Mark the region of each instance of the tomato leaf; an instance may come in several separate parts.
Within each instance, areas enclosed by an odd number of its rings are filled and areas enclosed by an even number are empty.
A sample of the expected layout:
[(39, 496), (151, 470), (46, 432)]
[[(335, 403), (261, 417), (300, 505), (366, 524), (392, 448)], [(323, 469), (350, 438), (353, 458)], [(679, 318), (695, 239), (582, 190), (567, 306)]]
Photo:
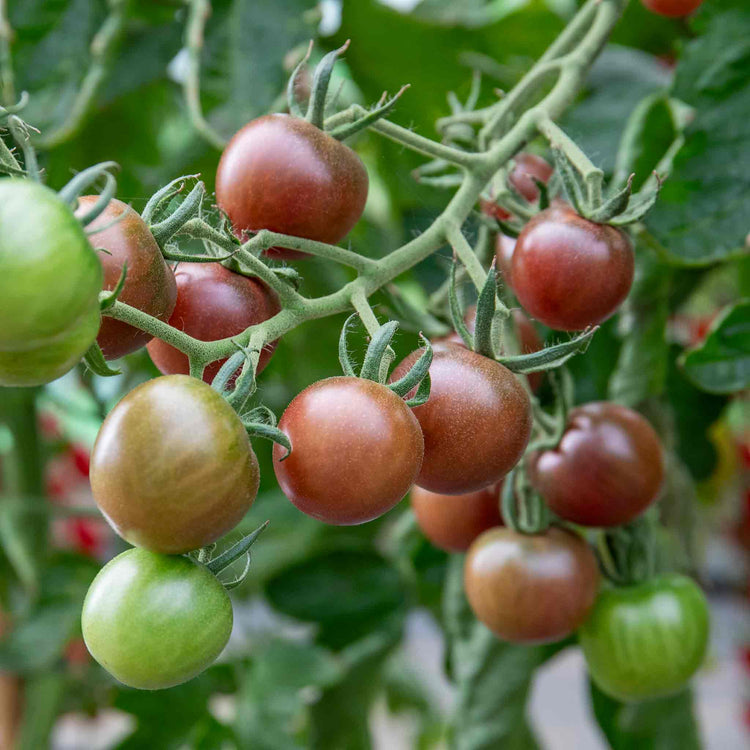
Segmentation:
[(750, 299), (746, 299), (726, 309), (713, 324), (705, 340), (701, 346), (684, 354), (679, 361), (689, 380), (699, 388), (710, 393), (727, 394), (741, 391), (750, 387)]

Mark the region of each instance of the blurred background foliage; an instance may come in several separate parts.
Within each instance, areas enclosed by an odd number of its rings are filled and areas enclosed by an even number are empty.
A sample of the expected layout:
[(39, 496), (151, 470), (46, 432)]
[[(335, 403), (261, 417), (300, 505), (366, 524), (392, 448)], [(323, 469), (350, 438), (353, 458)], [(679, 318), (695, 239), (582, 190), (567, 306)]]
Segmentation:
[[(263, 472), (262, 492), (241, 529), (248, 530), (267, 518), (272, 524), (254, 550), (251, 576), (234, 594), (237, 626), (222, 662), (188, 684), (155, 694), (120, 688), (89, 659), (81, 643), (78, 620), (83, 595), (98, 566), (122, 545), (94, 515), (86, 481), (87, 455), (103, 415), (134, 384), (157, 373), (144, 351), (127, 359), (121, 376), (102, 380), (80, 370), (42, 390), (0, 393), (0, 449), (4, 495), (0, 511), (0, 583), (7, 632), (0, 644), (1, 696), (23, 695), (17, 744), (23, 749), (46, 747), (57, 717), (72, 710), (91, 716), (112, 707), (130, 716), (118, 748), (370, 748), (368, 717), (373, 702), (385, 698), (388, 710), (416, 716), (416, 747), (431, 747), (446, 737), (447, 717), (418, 672), (408, 669), (400, 651), (407, 617), (416, 607), (426, 607), (445, 628), (447, 670), (457, 688), (453, 746), (464, 749), (537, 747), (526, 713), (526, 700), (534, 671), (565, 645), (523, 649), (500, 643), (470, 617), (457, 581), (457, 566), (412, 529), (405, 503), (379, 521), (355, 528), (329, 528), (297, 512), (275, 486), (268, 444), (256, 444)], [(638, 277), (623, 312), (601, 328), (587, 354), (571, 362), (579, 402), (609, 397), (643, 409), (659, 428), (670, 450), (672, 473), (662, 512), (679, 564), (715, 585), (701, 564), (706, 529), (731, 528), (748, 544), (750, 519), (739, 481), (748, 459), (747, 402), (732, 394), (747, 386), (750, 368), (748, 305), (729, 308), (750, 289), (747, 247), (750, 207), (750, 11), (745, 0), (709, 0), (692, 21), (667, 21), (633, 2), (563, 125), (610, 176), (635, 171), (637, 183), (648, 177), (675, 138), (685, 138), (674, 169), (638, 238)], [(473, 68), (483, 72), (482, 103), (512, 86), (561, 29), (578, 4), (573, 0), (324, 0), (214, 0), (201, 53), (202, 105), (211, 125), (226, 138), (249, 119), (284, 106), (285, 81), (309, 39), (317, 38), (316, 58), (350, 38), (353, 43), (335, 74), (343, 85), (339, 103), (370, 103), (410, 82), (392, 118), (434, 138), (434, 120), (448, 113), (447, 90), (466, 98)], [(7, 5), (17, 90), (31, 93), (24, 117), (55, 145), (39, 154), (50, 185), (60, 188), (75, 172), (101, 160), (118, 161), (118, 196), (140, 210), (155, 190), (180, 174), (201, 174), (210, 191), (220, 152), (200, 137), (192, 123), (181, 92), (190, 60), (185, 47), (186, 3), (168, 0), (10, 0)], [(370, 172), (371, 192), (365, 215), (348, 240), (359, 253), (380, 257), (425, 228), (446, 203), (446, 192), (416, 183), (410, 174), (420, 157), (372, 134), (362, 134), (354, 144)], [(286, 335), (260, 382), (260, 398), (278, 413), (307, 384), (338, 372), (336, 345), (342, 317), (312, 322)], [(594, 716), (613, 748), (691, 748), (701, 746), (687, 694), (633, 709), (623, 725), (621, 705), (593, 691)], [(400, 291), (419, 306), (446, 276), (448, 249), (399, 279)], [(307, 295), (339, 288), (350, 271), (312, 259), (299, 264)], [(116, 42), (103, 58), (92, 57), (92, 42), (103, 28), (113, 31)], [(403, 331), (395, 342), (400, 354), (415, 346), (414, 334)], [(96, 85), (90, 103), (80, 107), (83, 82)]]

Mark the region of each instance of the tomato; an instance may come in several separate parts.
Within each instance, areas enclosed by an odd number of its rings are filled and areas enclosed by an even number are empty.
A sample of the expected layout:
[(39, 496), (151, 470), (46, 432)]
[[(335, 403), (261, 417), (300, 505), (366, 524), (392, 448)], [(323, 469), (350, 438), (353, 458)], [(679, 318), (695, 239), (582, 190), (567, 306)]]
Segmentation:
[(221, 396), (202, 381), (183, 375), (171, 375), (147, 381), (131, 391), (113, 408), (100, 429), (91, 457), (90, 476), (94, 499), (117, 533), (132, 544), (167, 554), (184, 553), (212, 543), (233, 528), (243, 517), (256, 497), (259, 480), (258, 463), (240, 418)]
[(638, 701), (671, 694), (682, 689), (703, 662), (707, 647), (709, 627), (709, 612), (705, 597), (699, 587), (690, 579), (681, 575), (672, 574), (661, 576), (637, 585), (603, 590), (599, 596), (588, 620), (579, 631), (579, 640), (593, 681), (605, 692), (621, 701)]
[[(363, 213), (368, 191), (368, 177), (365, 167), (354, 151), (305, 120), (281, 114), (272, 114), (253, 120), (235, 134), (223, 152), (216, 176), (216, 193), (219, 206), (229, 217), (237, 234), (264, 229), (332, 244), (337, 243), (347, 235)], [(280, 248), (274, 248), (266, 254), (285, 259), (304, 257), (304, 253)]]
[(101, 290), (103, 278), (101, 263), (72, 211), (50, 189), (30, 180), (16, 179), (0, 179), (0, 386), (31, 386), (47, 383), (63, 375), (77, 363), (95, 340), (100, 324), (98, 295)]
[[(106, 251), (98, 253), (104, 272), (104, 288), (110, 290), (116, 287), (122, 271), (123, 264), (127, 262), (127, 276), (119, 300), (163, 321), (168, 320), (175, 306), (177, 291), (173, 273), (166, 263), (148, 226), (130, 206), (113, 198), (103, 213), (87, 227), (93, 247)], [(130, 325), (112, 318), (104, 318), (97, 339), (106, 359), (116, 359), (143, 347), (153, 337)], [(81, 196), (79, 200), (78, 214), (86, 213), (96, 202), (99, 196)]]
[(420, 528), (426, 537), (436, 546), (448, 552), (461, 552), (467, 550), (471, 544), (482, 532), (502, 524), (500, 509), (501, 483), (471, 493), (456, 495), (449, 495), (434, 493), (416, 486), (411, 490), (411, 505)]
[[(498, 363), (456, 344), (435, 344), (433, 360), (430, 368), (431, 390), (429, 401), (413, 410), (423, 431), (425, 446), (424, 461), (416, 483), (421, 487), (438, 493), (461, 494), (481, 489), (501, 479), (521, 458), (529, 439), (532, 421), (529, 397), (518, 379), (509, 370)], [(414, 351), (393, 371), (392, 380), (398, 379), (415, 363), (422, 351)]]
[(612, 315), (624, 300), (631, 286), (634, 272), (634, 257), (630, 242), (625, 234), (612, 226), (599, 224), (584, 219), (568, 207), (558, 205), (542, 211), (529, 221), (520, 234), (514, 251), (511, 270), (513, 289), (520, 303), (530, 315), (551, 328), (568, 331), (578, 330), (600, 323)]
[(561, 640), (577, 629), (586, 619), (595, 601), (599, 582), (599, 575), (596, 558), (583, 539), (569, 531), (553, 527), (538, 535), (525, 535), (510, 529), (497, 528), (484, 532), (471, 546), (465, 561), (464, 578), (467, 597), (476, 617), (501, 639), (516, 643), (543, 643)]
[(385, 386), (369, 380), (352, 377), (332, 377), (313, 384), (294, 398), (282, 416), (278, 426), (290, 438), (292, 453), (282, 461), (285, 451), (280, 445), (274, 445), (274, 469), (281, 489), (297, 508), (317, 519), (333, 525), (353, 525), (373, 520), (391, 509), (406, 495), (418, 474), (423, 459), (424, 443), (418, 422), (405, 402)]
[(515, 249), (516, 240), (499, 232), (496, 239), (496, 246), (495, 251), (496, 265), (502, 274), (504, 282), (508, 287), (512, 288), (512, 282), (511, 278), (513, 254)]
[(696, 10), (703, 2), (703, 0), (642, 0), (643, 5), (651, 11), (657, 14), (669, 17), (676, 18), (686, 16)]
[(114, 558), (97, 574), (85, 598), (82, 614), (82, 631), (87, 648), (96, 661), (118, 680), (128, 686), (148, 690), (168, 688), (191, 679), (211, 665), (226, 645), (232, 629), (233, 617), (231, 601), (221, 583), (206, 568), (183, 556), (165, 556), (137, 548), (130, 549)]
[[(180, 263), (174, 272), (177, 285), (177, 302), (169, 324), (203, 341), (210, 341), (236, 336), (249, 327), (269, 319), (279, 312), (280, 304), (276, 294), (258, 279), (233, 273), (218, 263)], [(153, 339), (148, 346), (150, 357), (163, 374), (189, 374), (189, 362), (186, 355), (159, 339)], [(257, 374), (266, 367), (277, 343), (273, 342), (264, 347), (259, 359)], [(208, 365), (204, 370), (203, 379), (210, 383), (226, 360), (219, 360)]]
[(493, 200), (480, 199), (479, 206), (483, 214), (502, 222), (506, 222), (512, 219), (513, 215)]
[(539, 190), (533, 178), (535, 178), (546, 185), (553, 174), (553, 168), (547, 161), (540, 157), (526, 152), (521, 152), (514, 157), (514, 166), (509, 175), (508, 180), (511, 186), (529, 202), (535, 202), (539, 197)]
[(531, 456), (529, 461), (530, 479), (555, 514), (562, 518), (584, 526), (607, 527), (625, 524), (641, 514), (658, 496), (664, 476), (664, 459), (660, 441), (654, 429), (644, 417), (629, 408), (609, 402), (595, 402), (576, 408), (570, 413), (565, 432), (557, 448)]

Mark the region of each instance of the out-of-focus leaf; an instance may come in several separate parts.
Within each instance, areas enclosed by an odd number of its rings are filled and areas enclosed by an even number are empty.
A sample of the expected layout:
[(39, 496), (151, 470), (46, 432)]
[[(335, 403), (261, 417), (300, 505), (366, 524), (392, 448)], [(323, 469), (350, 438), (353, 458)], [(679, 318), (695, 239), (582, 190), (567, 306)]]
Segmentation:
[(750, 300), (745, 300), (727, 309), (714, 322), (704, 342), (697, 348), (686, 353), (681, 359), (681, 364), (688, 378), (700, 389), (712, 393), (726, 394), (741, 391), (750, 387)]
[(66, 677), (62, 671), (52, 671), (47, 673), (31, 676), (25, 683), (23, 697), (23, 710), (19, 736), (17, 744), (17, 750), (36, 750), (40, 748), (49, 746), (49, 737), (56, 720), (64, 694), (66, 686)]

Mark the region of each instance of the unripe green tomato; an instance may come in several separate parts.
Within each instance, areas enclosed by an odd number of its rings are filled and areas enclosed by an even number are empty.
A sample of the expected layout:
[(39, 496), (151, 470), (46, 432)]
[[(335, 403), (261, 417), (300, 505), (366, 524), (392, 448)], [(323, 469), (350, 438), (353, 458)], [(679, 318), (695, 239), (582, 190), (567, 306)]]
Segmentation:
[(708, 642), (709, 614), (706, 599), (700, 588), (689, 577), (667, 574), (638, 585), (602, 590), (589, 618), (579, 631), (579, 639), (592, 679), (602, 691), (621, 701), (638, 701), (672, 694), (684, 688), (703, 662)]
[(18, 179), (0, 179), (0, 386), (31, 386), (47, 383), (63, 375), (77, 363), (95, 340), (100, 324), (98, 295), (102, 288), (103, 278), (101, 263), (73, 212), (52, 190), (30, 180)]
[(97, 662), (122, 683), (135, 688), (150, 690), (172, 687), (191, 679), (211, 665), (225, 647), (232, 629), (233, 615), (231, 602), (222, 584), (206, 568), (184, 556), (167, 556), (135, 548), (119, 555), (102, 568), (92, 583), (84, 602), (82, 614), (82, 631), (86, 646)]

